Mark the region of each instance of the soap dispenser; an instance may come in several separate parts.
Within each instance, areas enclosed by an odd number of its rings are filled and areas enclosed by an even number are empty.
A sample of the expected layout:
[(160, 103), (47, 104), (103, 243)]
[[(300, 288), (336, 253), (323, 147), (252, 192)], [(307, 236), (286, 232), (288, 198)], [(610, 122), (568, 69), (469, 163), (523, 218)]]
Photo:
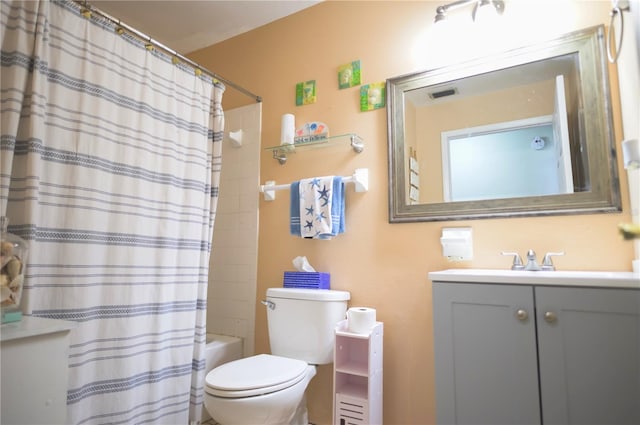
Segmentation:
[(473, 257), (473, 250), (472, 229), (468, 227), (461, 227), (457, 228), (443, 228), (440, 240), (442, 247), (443, 256), (449, 259), (449, 261), (470, 261)]

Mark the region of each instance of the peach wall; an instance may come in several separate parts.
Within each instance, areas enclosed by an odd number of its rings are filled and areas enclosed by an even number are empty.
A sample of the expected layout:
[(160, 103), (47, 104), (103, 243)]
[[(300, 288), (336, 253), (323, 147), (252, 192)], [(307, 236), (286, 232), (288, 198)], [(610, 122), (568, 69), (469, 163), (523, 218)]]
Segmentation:
[[(389, 424), (427, 424), (435, 421), (433, 346), (430, 272), (453, 267), (508, 268), (511, 260), (500, 255), (503, 250), (524, 252), (531, 247), (540, 255), (547, 251), (566, 251), (566, 255), (555, 260), (559, 269), (601, 270), (629, 270), (634, 248), (617, 235), (616, 225), (629, 219), (626, 177), (619, 163), (623, 196), (623, 213), (611, 214), (394, 224), (388, 224), (388, 194), (386, 110), (359, 113), (358, 88), (337, 89), (337, 66), (360, 58), (364, 84), (467, 58), (485, 52), (474, 43), (471, 24), (458, 33), (458, 38), (439, 38), (431, 25), (437, 2), (397, 1), (326, 1), (318, 5), (245, 34), (191, 54), (192, 59), (264, 97), (262, 146), (279, 144), (281, 114), (294, 113), (298, 124), (315, 120), (327, 122), (333, 135), (356, 131), (366, 142), (364, 153), (356, 154), (345, 145), (297, 153), (282, 167), (264, 151), (261, 160), (261, 181), (274, 180), (282, 184), (306, 177), (331, 174), (350, 175), (355, 168), (366, 167), (370, 172), (370, 192), (362, 194), (347, 190), (347, 232), (330, 241), (301, 240), (288, 235), (288, 192), (278, 192), (275, 202), (260, 201), (257, 300), (263, 299), (266, 288), (281, 285), (283, 271), (292, 269), (291, 259), (305, 254), (316, 269), (331, 272), (333, 288), (351, 291), (351, 305), (373, 306), (384, 323), (384, 423)], [(508, 31), (509, 37), (498, 37), (487, 49), (503, 49), (532, 37), (547, 36), (608, 22), (609, 1), (522, 0), (507, 3), (503, 31)], [(332, 366), (321, 366), (308, 389), (310, 421), (319, 425), (332, 423)], [(442, 257), (439, 239), (443, 226), (472, 226), (475, 258), (466, 263), (449, 263)], [(294, 99), (295, 83), (312, 79), (318, 82), (317, 104), (295, 107)], [(259, 303), (256, 309), (256, 352), (269, 351), (265, 311)], [(230, 108), (249, 101), (232, 89), (226, 90), (224, 107)], [(558, 10), (557, 17), (542, 14), (545, 4)], [(619, 110), (616, 117), (618, 147), (621, 140)]]

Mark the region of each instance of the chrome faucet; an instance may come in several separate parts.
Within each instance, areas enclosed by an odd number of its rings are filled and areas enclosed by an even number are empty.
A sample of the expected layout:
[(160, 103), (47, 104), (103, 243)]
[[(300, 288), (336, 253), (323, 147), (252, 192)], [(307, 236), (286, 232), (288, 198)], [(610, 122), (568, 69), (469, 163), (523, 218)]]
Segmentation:
[(522, 260), (520, 256), (517, 252), (501, 252), (502, 255), (509, 256), (513, 256), (513, 262), (511, 268), (511, 270), (524, 270), (524, 266), (522, 262)]
[(537, 262), (536, 256), (535, 252), (531, 249), (529, 249), (527, 253), (527, 263), (524, 268), (525, 271), (538, 271), (542, 270), (542, 268)]
[(556, 269), (551, 259), (552, 256), (560, 256), (564, 255), (564, 252), (549, 252), (544, 256), (543, 260), (542, 269), (544, 271), (555, 271)]
[(502, 252), (501, 255), (506, 255), (513, 256), (513, 262), (510, 270), (540, 271), (554, 271), (555, 267), (550, 257), (564, 255), (564, 252), (549, 252), (544, 256), (542, 265), (539, 265), (537, 261), (535, 252), (531, 249), (529, 249), (526, 256), (528, 264), (524, 265), (520, 256), (517, 252)]

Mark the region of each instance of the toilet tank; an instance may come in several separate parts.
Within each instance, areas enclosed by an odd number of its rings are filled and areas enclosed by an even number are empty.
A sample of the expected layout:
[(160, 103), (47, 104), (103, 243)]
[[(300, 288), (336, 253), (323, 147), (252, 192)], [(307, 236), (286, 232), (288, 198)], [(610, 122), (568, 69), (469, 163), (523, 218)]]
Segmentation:
[(328, 364), (333, 362), (334, 337), (335, 327), (337, 323), (345, 318), (350, 293), (345, 291), (314, 289), (284, 288), (268, 288), (267, 293), (267, 315), (269, 339), (272, 354), (302, 360), (310, 364)]

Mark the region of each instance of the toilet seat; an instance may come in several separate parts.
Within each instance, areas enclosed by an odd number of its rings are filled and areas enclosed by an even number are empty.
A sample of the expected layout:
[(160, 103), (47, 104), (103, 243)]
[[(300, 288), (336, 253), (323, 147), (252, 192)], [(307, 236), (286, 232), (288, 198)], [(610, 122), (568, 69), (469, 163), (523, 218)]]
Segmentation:
[(206, 375), (206, 392), (214, 396), (228, 398), (243, 398), (275, 392), (294, 385), (303, 379), (309, 366), (306, 362), (300, 360), (266, 354), (258, 355), (226, 363), (214, 369)]

